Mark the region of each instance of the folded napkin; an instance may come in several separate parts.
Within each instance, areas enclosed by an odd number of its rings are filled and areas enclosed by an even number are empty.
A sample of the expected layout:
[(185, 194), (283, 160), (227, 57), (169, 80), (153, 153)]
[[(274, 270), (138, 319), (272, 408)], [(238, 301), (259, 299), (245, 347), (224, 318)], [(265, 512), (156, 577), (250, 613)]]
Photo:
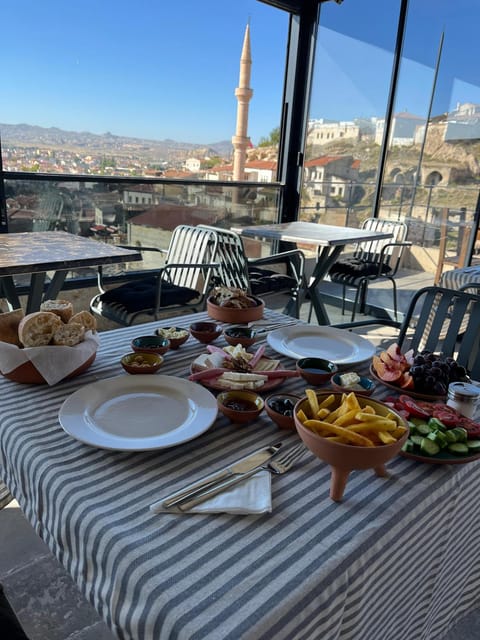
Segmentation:
[(156, 513), (174, 513), (178, 514), (209, 513), (250, 514), (258, 514), (272, 512), (271, 487), (271, 473), (266, 470), (261, 470), (243, 482), (241, 482), (186, 511), (182, 511), (175, 507), (167, 509), (163, 508), (162, 504), (170, 495), (151, 505), (150, 510)]
[(41, 347), (21, 348), (9, 343), (0, 342), (0, 370), (2, 374), (10, 373), (26, 362), (31, 362), (49, 385), (55, 384), (72, 373), (86, 362), (97, 350), (99, 342), (98, 334), (88, 330), (82, 342), (72, 347), (68, 346), (54, 346), (50, 345)]

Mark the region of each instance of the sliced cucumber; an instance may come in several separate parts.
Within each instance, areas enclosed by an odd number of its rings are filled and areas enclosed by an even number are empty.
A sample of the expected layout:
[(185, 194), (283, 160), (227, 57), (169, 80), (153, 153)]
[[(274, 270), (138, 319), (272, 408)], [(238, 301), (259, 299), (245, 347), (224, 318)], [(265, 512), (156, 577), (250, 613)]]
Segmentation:
[(440, 447), (437, 443), (427, 437), (423, 437), (421, 443), (420, 448), (423, 453), (430, 456), (437, 455), (440, 451)]
[(424, 436), (428, 436), (428, 435), (432, 430), (428, 424), (424, 422), (424, 423), (417, 424), (416, 428), (418, 433)]
[(433, 429), (438, 430), (444, 431), (448, 428), (439, 419), (432, 417), (428, 420), (428, 426)]
[(468, 434), (467, 430), (461, 427), (454, 427), (451, 431), (455, 434), (456, 438), (456, 441), (460, 443), (465, 442), (466, 442), (468, 438)]
[(453, 454), (456, 455), (465, 455), (469, 453), (470, 451), (467, 445), (463, 442), (455, 442), (457, 443), (453, 443), (448, 446), (448, 451)]
[(436, 430), (431, 432), (426, 437), (434, 442), (436, 442), (440, 447), (441, 448), (445, 448), (449, 443), (445, 435), (442, 431)]
[(480, 452), (480, 440), (477, 439), (473, 440), (468, 439), (465, 444), (466, 444), (468, 448), (470, 453), (473, 453)]
[(412, 440), (408, 439), (407, 439), (404, 444), (402, 448), (403, 451), (408, 452), (414, 452), (415, 448), (415, 445)]
[(422, 436), (418, 434), (414, 434), (410, 436), (410, 438), (414, 445), (420, 447), (423, 439), (423, 436)]
[(452, 429), (447, 429), (446, 433), (445, 431), (445, 436), (449, 444), (457, 442), (457, 438), (455, 434)]

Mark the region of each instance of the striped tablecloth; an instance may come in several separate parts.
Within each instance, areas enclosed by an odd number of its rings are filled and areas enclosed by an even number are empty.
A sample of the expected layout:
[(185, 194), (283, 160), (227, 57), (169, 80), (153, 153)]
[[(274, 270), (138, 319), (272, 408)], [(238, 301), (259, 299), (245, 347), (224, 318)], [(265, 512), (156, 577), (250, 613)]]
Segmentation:
[[(150, 452), (122, 452), (101, 450), (82, 444), (66, 434), (59, 425), (57, 414), (64, 399), (84, 384), (123, 374), (118, 361), (134, 336), (147, 333), (165, 322), (101, 333), (101, 350), (92, 366), (83, 376), (50, 388), (1, 380), (0, 459), (3, 478), (34, 528), (119, 638), (141, 640), (294, 640), (370, 639), (394, 640), (439, 638), (455, 618), (480, 602), (480, 557), (477, 546), (480, 530), (477, 507), (480, 497), (479, 462), (455, 466), (423, 464), (400, 456), (388, 464), (390, 478), (378, 478), (370, 471), (352, 472), (343, 502), (334, 504), (329, 497), (330, 468), (308, 453), (290, 473), (272, 478), (273, 512), (257, 516), (152, 514), (149, 504), (203, 475), (281, 437), (295, 443), (297, 434), (280, 432), (265, 414), (255, 423), (238, 427), (220, 416), (212, 428), (197, 439), (169, 449)], [(186, 377), (191, 360), (205, 348), (191, 339), (176, 352), (167, 353), (162, 373)], [(302, 393), (306, 385), (299, 379), (290, 379), (281, 388)], [(174, 319), (176, 325), (189, 326), (191, 315)], [(294, 366), (293, 361), (282, 356), (285, 366)]]

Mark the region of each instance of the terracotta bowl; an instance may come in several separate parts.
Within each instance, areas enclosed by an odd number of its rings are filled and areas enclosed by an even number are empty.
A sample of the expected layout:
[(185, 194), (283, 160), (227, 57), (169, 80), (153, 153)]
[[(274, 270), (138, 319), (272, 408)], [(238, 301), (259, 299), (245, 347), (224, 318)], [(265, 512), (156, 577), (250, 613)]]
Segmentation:
[(265, 306), (263, 300), (254, 296), (250, 296), (257, 302), (257, 306), (242, 309), (230, 307), (223, 307), (216, 304), (209, 297), (207, 300), (207, 312), (209, 316), (215, 320), (222, 322), (234, 324), (242, 323), (246, 323), (263, 318), (264, 310)]
[(270, 394), (265, 400), (265, 410), (274, 423), (275, 422), (280, 429), (286, 429), (295, 430), (294, 409), (296, 404), (300, 398), (298, 395), (285, 393)]
[(341, 383), (340, 376), (343, 374), (337, 373), (332, 376), (330, 382), (332, 387), (335, 391), (347, 393), (354, 391), (356, 395), (370, 396), (375, 389), (376, 385), (374, 381), (369, 378), (360, 375), (360, 381), (356, 383), (354, 387), (342, 385)]
[(152, 374), (157, 372), (162, 365), (164, 360), (162, 356), (155, 353), (137, 352), (133, 352), (122, 357), (121, 364), (125, 371), (130, 374)]
[(156, 335), (166, 338), (170, 341), (170, 349), (174, 350), (178, 349), (181, 345), (187, 341), (190, 335), (188, 330), (181, 327), (162, 327), (158, 328), (155, 332)]
[[(294, 419), (298, 434), (310, 451), (320, 459), (330, 465), (332, 470), (330, 490), (330, 497), (337, 502), (342, 499), (349, 475), (352, 470), (373, 469), (378, 476), (388, 476), (384, 465), (399, 453), (409, 434), (408, 424), (402, 416), (383, 403), (363, 396), (358, 396), (358, 402), (362, 408), (368, 405), (372, 406), (378, 415), (384, 416), (390, 413), (394, 414), (399, 425), (406, 427), (405, 434), (395, 443), (370, 447), (351, 445), (332, 441), (319, 435), (303, 425), (298, 416), (298, 410), (303, 410), (307, 416), (310, 416), (309, 400), (305, 397), (299, 400), (295, 407)], [(343, 393), (334, 393), (335, 401), (328, 407), (332, 410), (339, 406)], [(329, 396), (331, 392), (316, 393), (319, 403)]]
[(233, 346), (239, 344), (245, 348), (253, 345), (256, 341), (256, 330), (246, 327), (234, 326), (233, 327), (229, 327), (224, 330), (224, 337), (227, 343)]
[(317, 386), (325, 384), (329, 382), (331, 377), (339, 370), (336, 364), (328, 360), (315, 357), (300, 358), (296, 363), (296, 369), (304, 380), (311, 385)]
[(193, 337), (201, 343), (208, 344), (212, 342), (221, 335), (222, 331), (222, 327), (216, 323), (206, 321), (208, 322), (195, 322), (190, 325), (190, 332)]
[(264, 402), (260, 395), (252, 391), (246, 390), (235, 390), (220, 393), (217, 397), (218, 408), (231, 422), (238, 423), (243, 423), (250, 422), (256, 419), (264, 409)]
[(168, 351), (170, 347), (170, 341), (166, 338), (156, 335), (150, 335), (148, 336), (142, 336), (134, 338), (131, 343), (131, 347), (134, 352), (155, 353), (162, 355)]

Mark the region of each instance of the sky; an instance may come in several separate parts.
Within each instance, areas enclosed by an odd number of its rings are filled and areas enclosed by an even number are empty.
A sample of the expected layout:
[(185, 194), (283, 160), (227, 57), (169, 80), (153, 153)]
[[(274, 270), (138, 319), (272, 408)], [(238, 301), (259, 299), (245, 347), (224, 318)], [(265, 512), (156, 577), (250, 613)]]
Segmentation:
[[(2, 32), (0, 54), (3, 96), (0, 100), (0, 122), (10, 124), (24, 123), (76, 131), (86, 131), (160, 140), (168, 138), (202, 145), (231, 139), (235, 128), (237, 103), (234, 92), (238, 84), (239, 62), (246, 24), (250, 22), (252, 53), (251, 99), (249, 114), (249, 134), (254, 145), (280, 124), (288, 14), (255, 0), (138, 0), (134, 3), (123, 0), (42, 0), (15, 0), (1, 5)], [(346, 120), (356, 117), (384, 117), (393, 59), (399, 0), (345, 0), (340, 6), (330, 1), (322, 6), (310, 117)], [(396, 110), (426, 115), (432, 91), (440, 34), (446, 32), (436, 89), (433, 114), (449, 110), (458, 101), (480, 102), (477, 27), (480, 16), (479, 0), (410, 0), (409, 16)]]

